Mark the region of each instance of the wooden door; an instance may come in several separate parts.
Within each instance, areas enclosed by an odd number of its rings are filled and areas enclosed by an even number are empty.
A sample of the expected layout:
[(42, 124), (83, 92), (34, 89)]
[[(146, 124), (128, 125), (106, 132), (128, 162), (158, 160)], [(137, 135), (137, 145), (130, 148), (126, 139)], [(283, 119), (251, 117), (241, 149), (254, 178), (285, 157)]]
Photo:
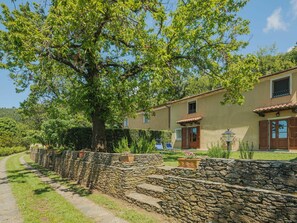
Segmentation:
[(182, 128), (182, 149), (187, 149), (188, 147), (188, 129), (186, 128)]
[(270, 123), (270, 148), (273, 149), (288, 149), (288, 120), (286, 119), (282, 119), (284, 120), (271, 120)]
[(288, 120), (288, 128), (289, 136), (288, 140), (289, 144), (288, 148), (291, 150), (296, 149), (297, 151), (297, 117), (293, 117)]
[(259, 149), (269, 149), (269, 121), (267, 120), (263, 120), (259, 122)]
[(200, 148), (200, 126), (196, 126), (198, 127), (192, 127), (188, 128), (188, 134), (189, 144), (189, 148)]

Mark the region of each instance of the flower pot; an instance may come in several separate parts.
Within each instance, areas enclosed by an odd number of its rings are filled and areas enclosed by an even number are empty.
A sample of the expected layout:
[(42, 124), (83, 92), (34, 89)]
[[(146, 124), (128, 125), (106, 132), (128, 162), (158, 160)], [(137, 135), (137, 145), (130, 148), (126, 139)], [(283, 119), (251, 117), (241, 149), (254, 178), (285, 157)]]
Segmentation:
[(79, 158), (83, 158), (85, 153), (84, 151), (79, 151)]
[(201, 158), (178, 158), (178, 167), (188, 168), (197, 169), (201, 160)]
[(134, 155), (132, 154), (128, 154), (124, 155), (121, 155), (119, 159), (121, 160), (119, 161), (126, 163), (130, 163), (134, 162)]

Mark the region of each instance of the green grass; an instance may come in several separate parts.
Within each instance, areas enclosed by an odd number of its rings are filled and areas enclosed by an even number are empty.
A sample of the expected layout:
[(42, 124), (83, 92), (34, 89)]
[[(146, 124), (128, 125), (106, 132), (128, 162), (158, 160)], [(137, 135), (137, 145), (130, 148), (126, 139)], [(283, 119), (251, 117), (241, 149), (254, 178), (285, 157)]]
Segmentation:
[(7, 162), (7, 172), (9, 181), (12, 187), (12, 191), (17, 201), (18, 206), (23, 217), (25, 222), (32, 223), (45, 222), (56, 223), (54, 222), (85, 223), (92, 222), (92, 220), (86, 217), (67, 201), (63, 197), (58, 194), (50, 187), (45, 183), (41, 182), (39, 178), (34, 174), (27, 170), (19, 163), (19, 159), (23, 154), (19, 154), (10, 158)]
[[(297, 153), (291, 153), (271, 152), (255, 152), (254, 155), (253, 159), (256, 160), (282, 160), (293, 161), (297, 161)], [(185, 157), (185, 156), (184, 152), (178, 151), (176, 152), (163, 152), (163, 158), (165, 165), (170, 166), (177, 167), (178, 165), (177, 159), (180, 157)], [(239, 159), (240, 155), (240, 153), (236, 151), (231, 153), (230, 158), (235, 159)], [(197, 151), (196, 154), (200, 156), (204, 156), (207, 155), (207, 151)]]
[(98, 192), (92, 192), (75, 183), (62, 178), (53, 172), (46, 169), (34, 163), (30, 160), (29, 156), (25, 155), (25, 161), (33, 167), (37, 169), (43, 174), (55, 181), (60, 183), (66, 186), (75, 193), (85, 197), (91, 200), (95, 203), (110, 210), (113, 214), (120, 218), (124, 219), (129, 222), (134, 223), (155, 223), (162, 222), (162, 219), (158, 216), (154, 214), (150, 214), (144, 211), (132, 207), (125, 202), (115, 198), (102, 194)]
[(0, 160), (4, 159), (6, 157), (0, 157)]

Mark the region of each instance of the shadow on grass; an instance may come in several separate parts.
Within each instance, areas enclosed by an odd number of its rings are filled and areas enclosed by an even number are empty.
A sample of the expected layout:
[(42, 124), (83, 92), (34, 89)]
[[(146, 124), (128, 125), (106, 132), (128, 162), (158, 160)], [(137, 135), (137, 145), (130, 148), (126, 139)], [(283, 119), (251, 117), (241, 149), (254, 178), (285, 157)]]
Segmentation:
[(297, 162), (297, 156), (296, 158), (289, 160), (291, 162)]
[(18, 183), (25, 183), (28, 182), (24, 179), (28, 178), (28, 175), (32, 173), (31, 172), (26, 170), (8, 170), (7, 173), (7, 180), (8, 178), (9, 182)]
[(92, 192), (91, 190), (83, 188), (78, 184), (73, 182), (70, 182), (66, 179), (61, 178), (61, 177), (56, 175), (54, 172), (47, 169), (37, 164), (32, 162), (28, 162), (29, 165), (41, 172), (44, 176), (48, 177), (55, 182), (63, 185), (69, 187), (64, 191), (70, 191), (82, 197), (90, 195)]
[(49, 192), (53, 191), (53, 189), (51, 187), (47, 186), (46, 187), (37, 189), (34, 190), (34, 194), (38, 195)]

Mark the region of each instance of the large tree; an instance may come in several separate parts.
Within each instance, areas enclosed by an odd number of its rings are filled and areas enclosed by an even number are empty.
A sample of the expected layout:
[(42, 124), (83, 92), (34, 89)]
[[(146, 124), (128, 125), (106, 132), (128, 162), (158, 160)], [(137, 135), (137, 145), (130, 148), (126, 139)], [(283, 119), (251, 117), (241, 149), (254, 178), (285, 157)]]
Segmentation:
[(168, 99), (175, 83), (187, 75), (202, 73), (227, 89), (224, 102), (243, 103), (242, 92), (250, 90), (257, 81), (259, 75), (255, 70), (254, 56), (242, 58), (235, 53), (247, 44), (237, 38), (249, 32), (248, 22), (237, 16), (237, 12), (246, 4), (247, 0), (179, 0), (174, 4), (167, 4), (160, 0), (52, 0), (50, 6), (44, 7), (35, 3), (22, 5), (11, 11), (6, 5), (2, 4), (2, 13), (1, 22), (6, 29), (0, 33), (0, 48), (3, 68), (11, 70), (11, 76), (21, 90), (29, 86), (31, 91), (27, 104), (54, 100), (70, 105), (74, 111), (78, 110), (83, 111), (92, 119), (93, 133), (92, 145), (94, 150), (106, 151), (105, 132), (106, 123), (112, 123), (134, 114), (139, 109), (149, 110), (150, 107), (161, 103)]

